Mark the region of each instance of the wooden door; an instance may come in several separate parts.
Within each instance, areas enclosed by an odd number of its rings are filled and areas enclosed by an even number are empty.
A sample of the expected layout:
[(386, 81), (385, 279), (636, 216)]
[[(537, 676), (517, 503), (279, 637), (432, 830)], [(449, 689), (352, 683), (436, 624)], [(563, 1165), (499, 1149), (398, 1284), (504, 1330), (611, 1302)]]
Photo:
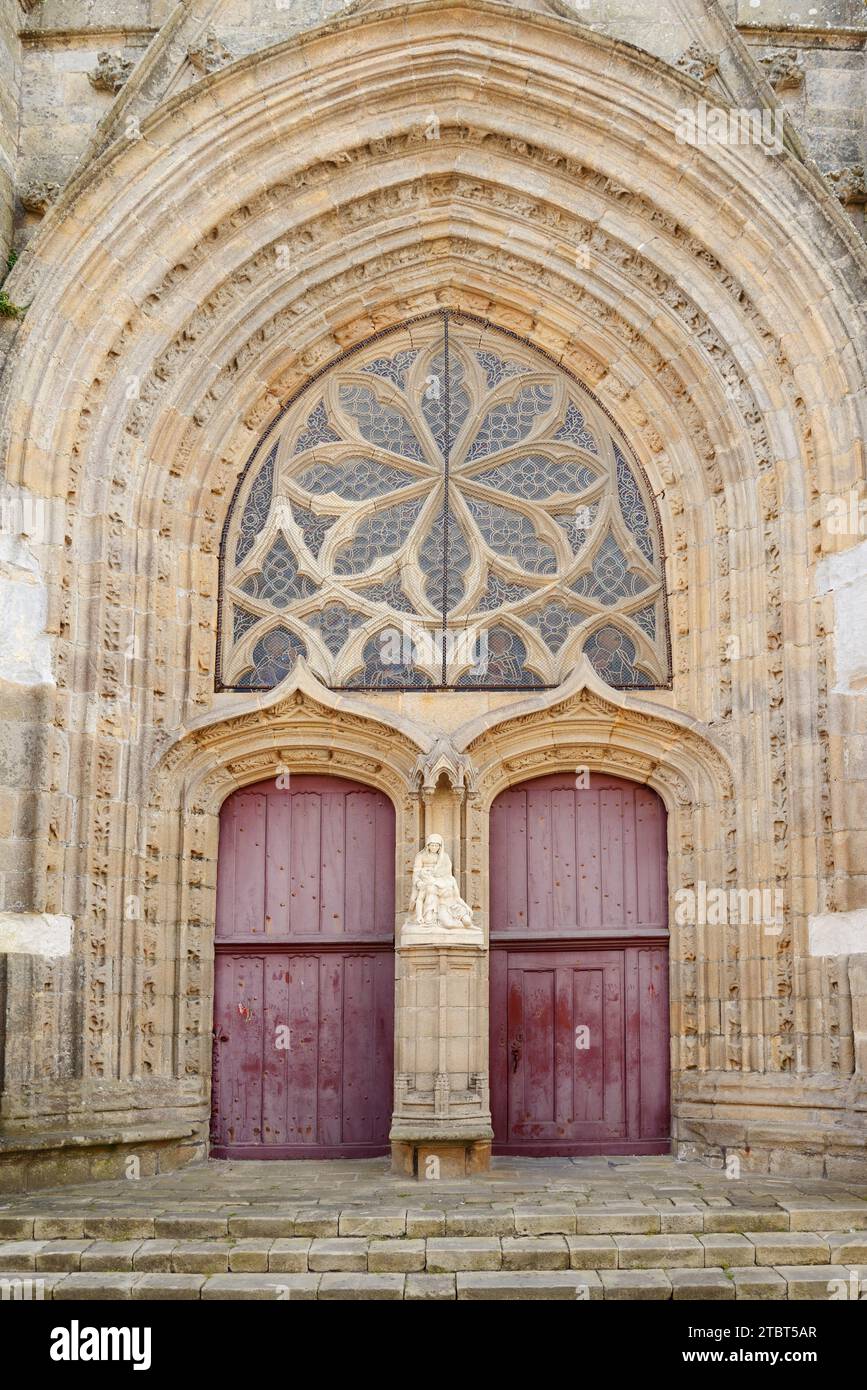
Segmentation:
[(394, 923), (394, 812), (383, 793), (342, 779), (293, 776), (286, 789), (270, 781), (233, 794), (222, 807), (218, 866), (215, 974), (212, 1154), (217, 1157), (301, 1157), (370, 1156), (387, 1152), (393, 1093)]
[(664, 1153), (670, 1148), (668, 977), (665, 810), (656, 793), (621, 779), (592, 775), (589, 787), (576, 786), (575, 776), (557, 774), (513, 787), (495, 801), (491, 816), (491, 1089), (496, 1152), (513, 1154)]

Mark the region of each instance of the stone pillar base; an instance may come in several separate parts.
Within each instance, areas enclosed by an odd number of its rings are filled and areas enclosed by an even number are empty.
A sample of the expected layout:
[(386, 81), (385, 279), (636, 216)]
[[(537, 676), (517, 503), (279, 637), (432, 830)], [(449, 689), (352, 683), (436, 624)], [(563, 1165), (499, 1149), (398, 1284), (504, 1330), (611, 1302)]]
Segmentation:
[(394, 1173), (424, 1181), (470, 1176), (488, 1171), (492, 1146), (490, 1140), (472, 1140), (417, 1139), (393, 1141), (391, 1145), (392, 1169)]

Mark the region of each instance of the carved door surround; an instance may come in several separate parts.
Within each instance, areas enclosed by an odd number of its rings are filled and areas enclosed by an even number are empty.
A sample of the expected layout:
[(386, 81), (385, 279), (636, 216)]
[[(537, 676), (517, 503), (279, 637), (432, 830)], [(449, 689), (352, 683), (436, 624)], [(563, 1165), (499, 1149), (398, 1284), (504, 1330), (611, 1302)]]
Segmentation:
[[(396, 825), (395, 930), (404, 922), (410, 898), (413, 862), (428, 833), (442, 834), (462, 896), (488, 939), (488, 813), (499, 791), (536, 773), (573, 770), (580, 766), (646, 783), (662, 796), (669, 818), (668, 892), (705, 876), (731, 851), (732, 787), (726, 759), (696, 722), (633, 695), (610, 690), (585, 662), (557, 691), (533, 695), (482, 713), (449, 733), (364, 696), (328, 691), (301, 663), (270, 696), (230, 697), (234, 709), (199, 720), (166, 750), (154, 772), (147, 833), (175, 846), (179, 872), (158, 878), (159, 916), (165, 925), (167, 948), (178, 962), (179, 987), (173, 997), (171, 1027), (179, 1075), (198, 1082), (203, 1120), (209, 1109), (215, 884), (219, 809), (229, 792), (280, 772), (344, 776), (383, 790), (394, 804)], [(396, 1167), (423, 1175), (426, 1158), (436, 1157), (445, 1173), (485, 1166), (491, 1138), (488, 1074), (488, 951), (467, 945), (401, 947), (397, 942), (395, 1102), (390, 1141)], [(699, 992), (693, 960), (710, 958), (714, 947), (689, 926), (672, 928), (671, 984), (674, 1074), (706, 1063), (696, 1037), (706, 1003)], [(423, 1009), (454, 1009), (432, 1068), (417, 1050)], [(148, 999), (131, 1000), (136, 1022), (146, 1022)]]

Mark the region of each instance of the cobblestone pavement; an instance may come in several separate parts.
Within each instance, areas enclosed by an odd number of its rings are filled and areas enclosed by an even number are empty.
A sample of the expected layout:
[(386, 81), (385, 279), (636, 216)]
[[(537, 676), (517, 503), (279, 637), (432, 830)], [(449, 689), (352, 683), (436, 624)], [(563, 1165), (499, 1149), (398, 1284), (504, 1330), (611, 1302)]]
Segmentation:
[(858, 1297), (867, 1273), (867, 1184), (748, 1173), (737, 1179), (700, 1164), (660, 1157), (497, 1160), (488, 1174), (460, 1180), (414, 1181), (389, 1173), (388, 1161), (212, 1162), (157, 1176), (46, 1190), (0, 1200), (0, 1294), (61, 1299), (588, 1299), (821, 1299)]

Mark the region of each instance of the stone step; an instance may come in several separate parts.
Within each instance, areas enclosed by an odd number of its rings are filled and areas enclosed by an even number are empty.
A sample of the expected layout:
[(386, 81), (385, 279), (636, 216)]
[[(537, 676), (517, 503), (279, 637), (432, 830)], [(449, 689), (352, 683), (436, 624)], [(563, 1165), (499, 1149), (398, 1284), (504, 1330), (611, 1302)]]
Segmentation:
[(763, 1203), (628, 1200), (591, 1204), (572, 1201), (482, 1206), (464, 1202), (454, 1208), (320, 1205), (313, 1203), (284, 1208), (258, 1206), (244, 1213), (228, 1208), (212, 1212), (190, 1208), (164, 1212), (100, 1205), (99, 1209), (48, 1207), (37, 1211), (0, 1210), (0, 1240), (192, 1241), (208, 1240), (365, 1238), (369, 1239), (484, 1238), (630, 1236), (686, 1236), (798, 1232), (823, 1236), (867, 1233), (867, 1202), (854, 1199), (811, 1201), (781, 1198)]
[(670, 1268), (555, 1270), (483, 1270), (447, 1272), (370, 1272), (336, 1271), (289, 1273), (239, 1271), (207, 1274), (199, 1272), (123, 1271), (35, 1272), (26, 1268), (0, 1273), (0, 1300), (144, 1300), (420, 1301), (569, 1300), (574, 1301), (699, 1300), (839, 1300), (859, 1297), (867, 1287), (867, 1266), (828, 1265), (756, 1266), (731, 1269), (675, 1267)]
[(390, 1236), (265, 1237), (180, 1239), (167, 1236), (143, 1239), (54, 1238), (9, 1240), (0, 1243), (0, 1273), (25, 1270), (32, 1274), (109, 1273), (193, 1275), (242, 1274), (432, 1274), (605, 1270), (714, 1269), (848, 1265), (867, 1264), (867, 1233), (748, 1231), (669, 1234), (619, 1234), (512, 1236)]

